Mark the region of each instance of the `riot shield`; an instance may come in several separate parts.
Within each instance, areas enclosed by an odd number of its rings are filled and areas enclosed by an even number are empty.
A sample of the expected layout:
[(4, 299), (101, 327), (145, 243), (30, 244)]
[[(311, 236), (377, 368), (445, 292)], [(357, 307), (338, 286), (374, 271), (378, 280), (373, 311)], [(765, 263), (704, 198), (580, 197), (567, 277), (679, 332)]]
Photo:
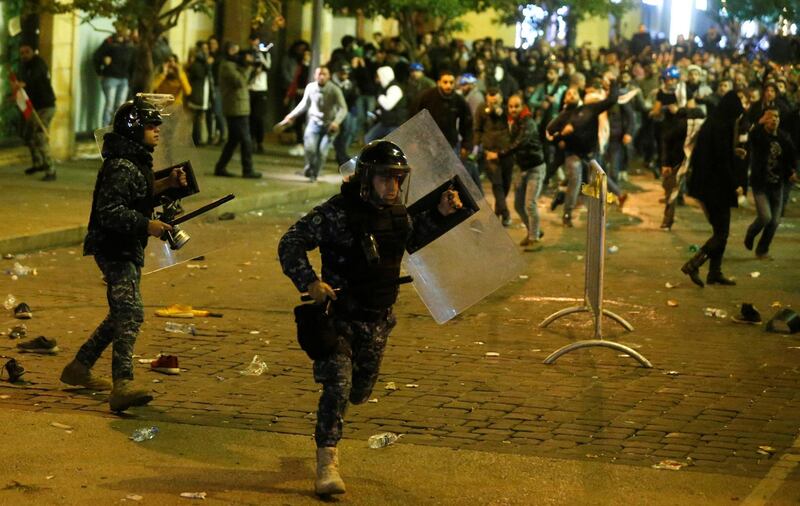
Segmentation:
[[(193, 174), (191, 178), (195, 186), (199, 190), (198, 180), (213, 169), (213, 159), (198, 153), (192, 139), (192, 115), (180, 105), (175, 105), (172, 95), (146, 94), (139, 94), (161, 110), (162, 120), (160, 127), (160, 142), (153, 152), (154, 168), (155, 172), (190, 161)], [(202, 223), (190, 222), (179, 227), (191, 238), (179, 249), (172, 249), (168, 242), (151, 237), (145, 252), (145, 266), (142, 274), (148, 274), (204, 255), (224, 246), (213, 242), (206, 231), (204, 234)], [(112, 130), (111, 125), (95, 130), (94, 135), (101, 155), (104, 136)], [(188, 211), (205, 203), (200, 199), (195, 197), (185, 203)]]
[(401, 147), (409, 161), (411, 172), (408, 185), (404, 190), (409, 194), (400, 196), (406, 201), (412, 219), (434, 209), (444, 189), (457, 189), (465, 207), (446, 221), (445, 229), (427, 238), (417, 238), (415, 247), (410, 244), (403, 261), (404, 268), (414, 279), (414, 287), (437, 323), (445, 323), (518, 276), (525, 266), (515, 244), (502, 225), (427, 110), (423, 110), (385, 138)]

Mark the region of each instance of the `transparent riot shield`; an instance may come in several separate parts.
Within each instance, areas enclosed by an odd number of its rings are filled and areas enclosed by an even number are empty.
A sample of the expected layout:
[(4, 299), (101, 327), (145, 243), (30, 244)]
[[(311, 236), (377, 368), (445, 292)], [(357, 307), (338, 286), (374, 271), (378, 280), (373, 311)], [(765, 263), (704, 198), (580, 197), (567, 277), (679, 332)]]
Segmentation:
[[(153, 152), (154, 170), (158, 171), (190, 161), (196, 182), (213, 169), (213, 160), (197, 150), (192, 139), (192, 118), (190, 112), (184, 110), (182, 106), (174, 104), (174, 99), (171, 95), (149, 94), (138, 94), (162, 110), (162, 123), (160, 127), (160, 142)], [(142, 273), (148, 274), (204, 255), (223, 246), (212, 241), (201, 223), (202, 218), (180, 225), (180, 229), (190, 238), (178, 249), (172, 249), (169, 242), (151, 237), (145, 252), (145, 266)], [(198, 196), (193, 196), (182, 202), (185, 211), (189, 212), (208, 202)], [(95, 130), (94, 135), (101, 155), (104, 136), (112, 130), (111, 125)], [(156, 202), (158, 207), (162, 203)], [(157, 207), (157, 214), (161, 209)]]
[(514, 242), (505, 230), (427, 110), (423, 110), (386, 137), (402, 149), (409, 161), (411, 173), (405, 195), (400, 196), (407, 201), (409, 213), (413, 218), (435, 210), (442, 192), (448, 189), (458, 189), (464, 208), (447, 223), (446, 229), (426, 238), (419, 238), (408, 249), (403, 262), (404, 268), (414, 279), (415, 288), (435, 320), (440, 324), (448, 321), (518, 276), (525, 266)]

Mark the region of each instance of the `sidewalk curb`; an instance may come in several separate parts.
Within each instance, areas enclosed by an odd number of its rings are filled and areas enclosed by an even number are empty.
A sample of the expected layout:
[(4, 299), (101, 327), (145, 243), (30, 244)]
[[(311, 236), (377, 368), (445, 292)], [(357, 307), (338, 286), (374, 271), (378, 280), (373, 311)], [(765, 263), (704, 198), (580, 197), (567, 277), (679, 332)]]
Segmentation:
[[(264, 193), (238, 198), (207, 213), (207, 219), (218, 217), (221, 213), (242, 213), (259, 209), (264, 209), (290, 203), (304, 202), (309, 200), (326, 198), (335, 194), (338, 188), (335, 184), (317, 182), (306, 187), (284, 192)], [(76, 245), (82, 243), (87, 231), (87, 225), (80, 225), (3, 239), (0, 239), (0, 254), (16, 254), (52, 248)], [(212, 197), (217, 199), (223, 195)]]

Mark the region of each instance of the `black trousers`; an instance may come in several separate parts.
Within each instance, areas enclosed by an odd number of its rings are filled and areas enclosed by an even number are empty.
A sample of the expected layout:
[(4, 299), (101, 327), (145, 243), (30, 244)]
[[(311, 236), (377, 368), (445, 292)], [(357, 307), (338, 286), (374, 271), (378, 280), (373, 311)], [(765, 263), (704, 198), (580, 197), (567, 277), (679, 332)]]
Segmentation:
[(245, 174), (253, 172), (252, 157), (252, 141), (249, 124), (249, 116), (226, 116), (228, 131), (228, 139), (223, 149), (215, 168), (215, 172), (220, 172), (224, 171), (235, 150), (237, 145), (241, 144), (241, 158), (243, 173)]
[(265, 130), (265, 119), (267, 111), (268, 92), (264, 91), (249, 91), (251, 108), (250, 121), (250, 131), (253, 142), (258, 145), (262, 144), (264, 140)]
[(730, 223), (731, 213), (729, 204), (708, 202), (709, 203), (701, 203), (705, 216), (712, 228), (712, 235), (706, 242), (703, 247), (709, 257), (709, 273), (720, 273), (723, 257), (726, 247), (730, 229)]

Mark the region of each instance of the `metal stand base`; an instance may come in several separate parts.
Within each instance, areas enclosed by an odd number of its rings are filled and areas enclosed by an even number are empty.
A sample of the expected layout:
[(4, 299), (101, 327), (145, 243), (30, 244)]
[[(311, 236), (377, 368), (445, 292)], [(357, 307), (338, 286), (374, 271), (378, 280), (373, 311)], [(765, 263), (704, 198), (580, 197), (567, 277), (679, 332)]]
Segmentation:
[(557, 350), (551, 354), (544, 360), (544, 364), (550, 365), (563, 355), (577, 349), (592, 347), (607, 347), (624, 353), (629, 355), (639, 362), (645, 368), (652, 368), (652, 364), (642, 355), (629, 347), (615, 342), (607, 341), (600, 339), (594, 340), (587, 340), (575, 342), (565, 346)]
[[(563, 355), (577, 349), (592, 347), (607, 347), (627, 354), (635, 359), (645, 368), (652, 368), (652, 364), (641, 354), (629, 347), (612, 341), (604, 341), (600, 335), (595, 335), (596, 339), (579, 341), (562, 347), (551, 354), (544, 360), (544, 364), (550, 365)], [(544, 328), (554, 321), (564, 316), (575, 313), (586, 312), (592, 312), (588, 306), (576, 306), (563, 309), (547, 317), (539, 326)], [(632, 325), (620, 316), (603, 308), (602, 313), (617, 322), (628, 331), (633, 331)], [(599, 334), (599, 324), (596, 328), (598, 334)]]
[[(566, 308), (555, 313), (546, 318), (539, 326), (543, 328), (548, 326), (551, 323), (559, 318), (570, 314), (584, 312), (590, 312), (590, 309), (586, 306), (577, 306)], [(602, 313), (620, 324), (624, 328), (629, 331), (633, 331), (632, 325), (620, 316), (606, 309), (602, 309)]]

